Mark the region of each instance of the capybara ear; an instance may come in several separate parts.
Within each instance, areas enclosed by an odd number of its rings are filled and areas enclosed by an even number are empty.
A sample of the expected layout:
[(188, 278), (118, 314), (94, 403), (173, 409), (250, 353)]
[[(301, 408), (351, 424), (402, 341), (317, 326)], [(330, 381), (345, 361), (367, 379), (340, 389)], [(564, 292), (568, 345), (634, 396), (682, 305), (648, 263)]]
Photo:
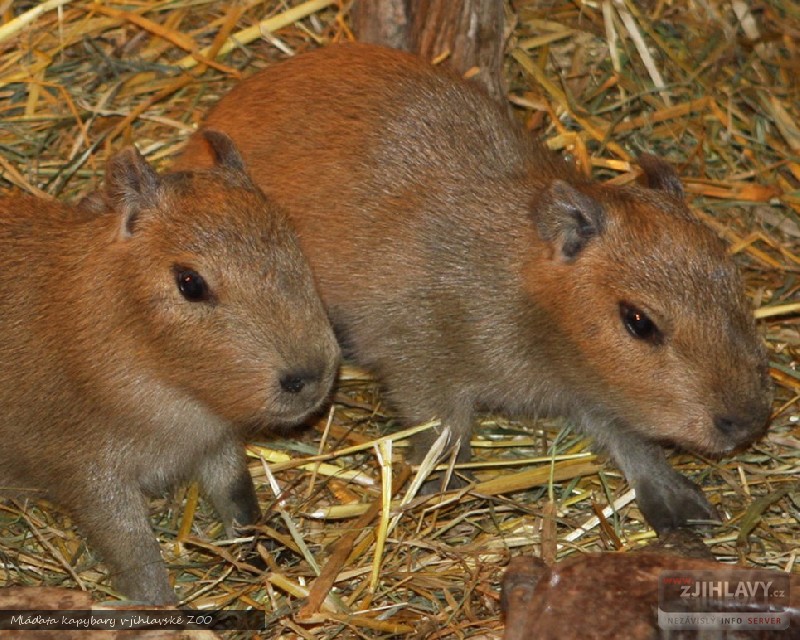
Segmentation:
[(542, 201), (536, 204), (536, 222), (539, 234), (542, 239), (553, 244), (556, 255), (567, 261), (573, 260), (593, 238), (601, 234), (605, 226), (606, 215), (601, 204), (591, 197), (562, 180), (556, 178), (542, 196)]
[(161, 189), (161, 178), (134, 146), (129, 146), (110, 157), (106, 167), (105, 189), (107, 202), (120, 217), (120, 237), (127, 238), (133, 234), (137, 219), (142, 211), (156, 207), (159, 201)]
[(679, 177), (671, 165), (656, 155), (644, 153), (638, 157), (638, 162), (643, 172), (643, 178), (647, 187), (663, 191), (677, 198), (683, 199), (685, 197), (683, 186)]
[(216, 130), (210, 129), (203, 131), (203, 135), (209, 146), (213, 154), (216, 165), (228, 168), (235, 171), (244, 172), (245, 170), (244, 162), (238, 149), (231, 138), (226, 134)]

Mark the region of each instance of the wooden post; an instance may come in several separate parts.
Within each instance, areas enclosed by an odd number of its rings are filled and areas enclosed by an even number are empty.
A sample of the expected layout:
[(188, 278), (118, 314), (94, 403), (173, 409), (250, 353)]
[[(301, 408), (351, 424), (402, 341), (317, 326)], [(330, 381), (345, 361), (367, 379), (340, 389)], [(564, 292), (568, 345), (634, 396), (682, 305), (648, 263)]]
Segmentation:
[(460, 74), (471, 74), (477, 69), (474, 78), (484, 86), (492, 97), (504, 103), (506, 94), (502, 67), (505, 42), (504, 0), (355, 0), (351, 10), (351, 23), (357, 38), (361, 41), (388, 46), (413, 52), (429, 60), (443, 60)]

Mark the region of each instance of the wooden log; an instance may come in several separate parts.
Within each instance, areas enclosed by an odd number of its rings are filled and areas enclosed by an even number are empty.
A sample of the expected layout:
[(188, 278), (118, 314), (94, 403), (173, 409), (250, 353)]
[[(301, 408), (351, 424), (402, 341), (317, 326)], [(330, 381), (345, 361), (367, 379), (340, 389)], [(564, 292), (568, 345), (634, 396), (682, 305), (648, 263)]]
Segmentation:
[(503, 0), (356, 0), (351, 10), (351, 22), (357, 38), (362, 41), (410, 51), (432, 61), (443, 59), (446, 64), (463, 75), (476, 78), (496, 100), (505, 102), (506, 91), (503, 73), (503, 58), (505, 42), (505, 16)]
[[(663, 550), (656, 552), (604, 553), (579, 554), (550, 567), (535, 557), (519, 557), (512, 560), (503, 579), (502, 600), (505, 622), (504, 640), (595, 640), (623, 637), (627, 640), (651, 640), (669, 635), (672, 640), (685, 640), (709, 637), (739, 640), (798, 638), (800, 633), (800, 575), (725, 564), (710, 560), (687, 557)], [(724, 583), (742, 580), (743, 573), (750, 585), (782, 582), (785, 600), (778, 611), (761, 612), (744, 601), (737, 610), (730, 600), (709, 598), (710, 611), (729, 612), (743, 619), (754, 616), (773, 618), (777, 612), (788, 617), (791, 628), (783, 630), (733, 630), (708, 636), (693, 630), (661, 630), (658, 621), (660, 577), (665, 570), (688, 575), (692, 572), (709, 572), (715, 582)]]

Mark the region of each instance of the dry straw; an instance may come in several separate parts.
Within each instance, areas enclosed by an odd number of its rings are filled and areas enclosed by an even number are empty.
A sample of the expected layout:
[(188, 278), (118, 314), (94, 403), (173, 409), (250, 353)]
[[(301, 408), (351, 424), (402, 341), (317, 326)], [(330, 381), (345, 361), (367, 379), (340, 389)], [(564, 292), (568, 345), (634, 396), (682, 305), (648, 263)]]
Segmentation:
[[(332, 410), (310, 435), (253, 443), (251, 467), (266, 515), (251, 537), (230, 541), (195, 489), (154, 502), (154, 522), (180, 596), (193, 607), (258, 607), (271, 622), (265, 638), (498, 638), (501, 630), (497, 584), (511, 554), (539, 554), (550, 561), (584, 551), (633, 548), (652, 538), (625, 481), (613, 466), (593, 456), (587, 441), (567, 431), (556, 440), (560, 424), (486, 417), (475, 431), (474, 486), (438, 497), (419, 496), (402, 454), (406, 438), (415, 430), (437, 428), (435, 422), (401, 432), (370, 376), (347, 367)], [(774, 0), (758, 3), (677, 0), (649, 2), (552, 0), (512, 3), (506, 70), (511, 99), (520, 118), (552, 147), (570, 152), (584, 171), (619, 184), (636, 179), (635, 154), (646, 150), (664, 155), (682, 173), (693, 208), (728, 241), (744, 273), (770, 352), (776, 389), (772, 430), (762, 442), (736, 456), (715, 462), (676, 452), (673, 463), (703, 485), (709, 499), (727, 515), (727, 522), (707, 531), (706, 545), (721, 559), (795, 571), (800, 525), (800, 369), (800, 129), (800, 91), (798, 87), (800, 16), (796, 4)], [(258, 0), (236, 3), (200, 0), (110, 2), (53, 1), (0, 3), (0, 188), (71, 200), (98, 186), (108, 152), (134, 141), (149, 158), (164, 167), (209, 106), (240, 78), (289, 55), (351, 37), (343, 2)], [(0, 504), (0, 555), (5, 585), (46, 585), (91, 589), (96, 599), (110, 598), (105, 575), (67, 519), (45, 504)]]

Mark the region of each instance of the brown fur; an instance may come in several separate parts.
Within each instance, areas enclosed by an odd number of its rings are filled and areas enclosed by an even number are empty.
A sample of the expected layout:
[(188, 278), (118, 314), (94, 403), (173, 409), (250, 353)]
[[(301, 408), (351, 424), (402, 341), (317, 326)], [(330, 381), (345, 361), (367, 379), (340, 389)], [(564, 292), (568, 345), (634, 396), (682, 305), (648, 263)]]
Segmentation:
[[(439, 416), (450, 430), (461, 460), (469, 458), (468, 439), (476, 408), (523, 415), (564, 414), (608, 449), (632, 483), (648, 521), (661, 530), (715, 515), (699, 489), (668, 466), (656, 442), (662, 440), (709, 453), (725, 453), (761, 434), (769, 414), (770, 392), (766, 358), (737, 271), (720, 240), (694, 218), (685, 205), (679, 179), (664, 161), (645, 155), (641, 164), (651, 188), (606, 186), (585, 180), (562, 158), (545, 150), (475, 86), (403, 53), (366, 45), (341, 45), (302, 55), (244, 80), (211, 111), (206, 124), (226, 131), (239, 143), (257, 182), (290, 212), (335, 327), (354, 357), (378, 373), (404, 418), (412, 422)], [(620, 317), (623, 302), (645, 312), (660, 330), (657, 340), (633, 338)], [(178, 166), (206, 165), (209, 153), (201, 137), (195, 134), (178, 160)], [(431, 434), (416, 441), (412, 455), (416, 461), (430, 448)]]
[[(159, 603), (175, 601), (149, 520), (145, 495), (159, 493), (187, 480), (198, 479), (228, 528), (252, 523), (260, 514), (240, 438), (251, 428), (297, 424), (324, 401), (334, 377), (339, 350), (295, 236), (284, 216), (244, 174), (238, 152), (222, 134), (208, 134), (219, 160), (212, 169), (158, 176), (132, 148), (121, 152), (109, 160), (105, 194), (91, 198), (83, 210), (54, 202), (22, 196), (0, 199), (0, 436), (0, 485), (6, 494), (42, 490), (53, 502), (67, 509), (110, 568), (118, 589), (132, 599)], [(205, 278), (211, 293), (208, 300), (190, 301), (179, 293), (174, 266), (193, 269)], [(286, 378), (304, 377), (304, 388), (287, 391), (280, 384)]]

